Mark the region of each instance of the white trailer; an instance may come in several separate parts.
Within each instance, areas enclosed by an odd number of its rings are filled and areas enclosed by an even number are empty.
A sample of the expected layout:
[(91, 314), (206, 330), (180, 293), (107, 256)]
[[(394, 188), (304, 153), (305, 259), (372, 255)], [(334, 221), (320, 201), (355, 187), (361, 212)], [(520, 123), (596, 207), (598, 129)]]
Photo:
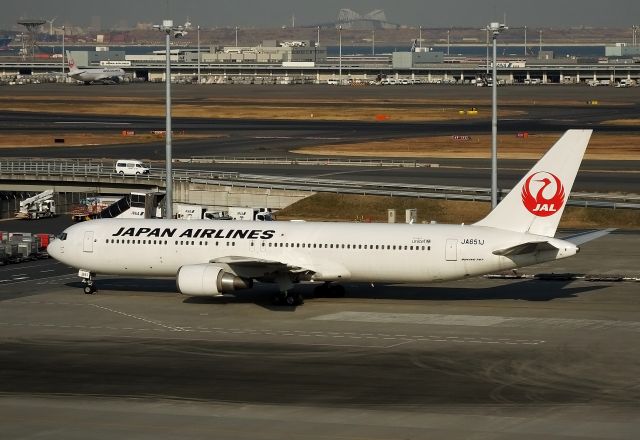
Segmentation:
[(255, 221), (273, 221), (272, 213), (266, 208), (248, 207), (229, 207), (228, 215), (234, 220)]

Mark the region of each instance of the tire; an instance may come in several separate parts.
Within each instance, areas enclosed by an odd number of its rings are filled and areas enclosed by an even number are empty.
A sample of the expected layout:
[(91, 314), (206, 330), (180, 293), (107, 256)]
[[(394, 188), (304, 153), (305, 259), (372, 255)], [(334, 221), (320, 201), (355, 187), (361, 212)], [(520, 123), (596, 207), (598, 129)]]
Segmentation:
[(90, 295), (96, 292), (93, 286), (86, 285), (83, 290), (85, 294)]

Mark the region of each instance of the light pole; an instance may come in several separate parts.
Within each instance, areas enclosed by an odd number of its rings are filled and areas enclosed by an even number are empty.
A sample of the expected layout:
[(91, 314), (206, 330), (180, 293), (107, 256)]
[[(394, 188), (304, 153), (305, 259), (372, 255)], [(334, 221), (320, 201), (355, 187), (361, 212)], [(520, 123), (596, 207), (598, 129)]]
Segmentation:
[(65, 27), (63, 24), (62, 29), (62, 68), (63, 82), (67, 82), (65, 80)]
[(198, 56), (197, 63), (197, 80), (198, 84), (201, 84), (201, 78), (200, 59), (201, 55), (200, 48), (200, 25), (198, 25), (197, 28), (197, 58)]
[(320, 45), (320, 26), (317, 26), (317, 34), (316, 47), (319, 47)]
[(375, 56), (375, 25), (372, 29), (372, 56)]
[(526, 59), (527, 53), (527, 26), (524, 26), (524, 55)]
[(342, 25), (340, 25), (339, 28), (339, 85), (342, 85)]
[(171, 76), (170, 53), (170, 39), (172, 35), (182, 34), (184, 28), (181, 26), (173, 27), (173, 20), (163, 20), (163, 25), (154, 25), (154, 28), (166, 34), (165, 39), (166, 70), (165, 74), (166, 94), (166, 122), (165, 133), (166, 155), (165, 159), (166, 165), (166, 177), (165, 214), (165, 218), (169, 219), (173, 218), (173, 191), (172, 158), (172, 138), (171, 115)]
[(447, 30), (447, 55), (450, 55), (450, 30)]
[(493, 43), (492, 72), (492, 152), (491, 161), (492, 165), (491, 176), (491, 196), (492, 210), (497, 206), (497, 149), (497, 38), (500, 33), (508, 29), (504, 24), (495, 22), (488, 25), (487, 30), (492, 33)]
[(543, 31), (541, 28), (539, 31), (539, 53), (538, 58), (542, 57), (541, 56), (542, 50), (542, 37)]
[(419, 29), (419, 47), (422, 48), (422, 26), (420, 26)]
[(489, 31), (490, 30), (486, 29), (486, 72), (487, 78), (489, 74)]
[(235, 26), (235, 47), (238, 47), (238, 26)]

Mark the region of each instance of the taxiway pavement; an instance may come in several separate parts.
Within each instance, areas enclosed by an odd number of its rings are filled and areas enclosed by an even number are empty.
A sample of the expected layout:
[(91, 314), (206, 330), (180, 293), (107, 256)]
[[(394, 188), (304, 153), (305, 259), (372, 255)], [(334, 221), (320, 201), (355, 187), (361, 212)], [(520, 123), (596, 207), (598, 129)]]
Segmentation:
[[(84, 295), (73, 270), (50, 260), (0, 267), (0, 279), (10, 279), (16, 267), (30, 278), (7, 281), (0, 285), (0, 419), (6, 438), (86, 438), (89, 431), (92, 438), (200, 438), (214, 436), (221, 438), (408, 438), (488, 436), (492, 438), (637, 438), (640, 421), (640, 350), (635, 341), (640, 330), (640, 303), (637, 282), (606, 282), (472, 279), (428, 286), (347, 285), (347, 298), (312, 298), (310, 285), (300, 286), (308, 301), (296, 309), (269, 305), (273, 286), (261, 285), (234, 298), (201, 299), (178, 296), (173, 280), (99, 276), (97, 295)], [(619, 231), (585, 245), (577, 257), (522, 270), (526, 273), (559, 272), (638, 275), (640, 234)]]

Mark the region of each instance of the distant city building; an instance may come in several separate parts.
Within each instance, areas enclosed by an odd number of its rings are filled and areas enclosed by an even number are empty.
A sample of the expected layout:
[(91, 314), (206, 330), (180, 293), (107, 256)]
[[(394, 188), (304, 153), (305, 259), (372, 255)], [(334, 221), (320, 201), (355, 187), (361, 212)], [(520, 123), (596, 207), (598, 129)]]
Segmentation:
[(361, 30), (384, 29), (395, 29), (399, 28), (399, 25), (388, 22), (384, 11), (380, 9), (374, 10), (364, 15), (362, 15), (350, 9), (344, 8), (339, 11), (336, 24), (336, 27), (341, 26), (345, 29)]

